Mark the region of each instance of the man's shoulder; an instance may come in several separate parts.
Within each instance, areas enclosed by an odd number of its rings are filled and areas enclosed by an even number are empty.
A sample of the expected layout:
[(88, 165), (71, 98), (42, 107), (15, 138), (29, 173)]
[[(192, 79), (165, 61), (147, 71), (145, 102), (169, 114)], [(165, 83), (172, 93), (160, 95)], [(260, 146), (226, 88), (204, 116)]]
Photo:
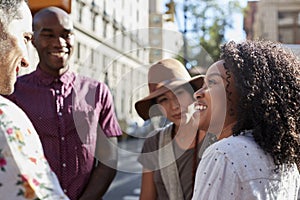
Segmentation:
[(23, 74), (17, 77), (17, 83), (18, 81), (21, 82), (26, 82), (32, 78), (33, 76), (34, 78), (35, 72), (34, 70), (33, 72), (31, 72), (27, 74)]
[(90, 77), (79, 74), (75, 74), (74, 72), (76, 78), (76, 82), (77, 81), (81, 83), (86, 83), (94, 85), (102, 85), (106, 86), (107, 85), (103, 82)]
[[(106, 94), (110, 93), (110, 88), (105, 83), (94, 79), (89, 77), (77, 74), (75, 80), (74, 85), (74, 89), (78, 91), (84, 91), (95, 92), (97, 91), (101, 93), (101, 94)], [(88, 90), (85, 89), (89, 88), (88, 89)]]

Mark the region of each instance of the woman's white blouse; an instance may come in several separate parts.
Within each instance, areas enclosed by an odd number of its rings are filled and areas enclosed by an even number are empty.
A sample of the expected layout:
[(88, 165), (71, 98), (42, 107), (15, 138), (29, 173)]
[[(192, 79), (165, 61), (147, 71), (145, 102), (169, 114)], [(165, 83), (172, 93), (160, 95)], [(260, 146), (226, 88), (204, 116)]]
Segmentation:
[(282, 167), (282, 171), (274, 172), (275, 166), (271, 157), (271, 156), (265, 153), (255, 142), (251, 134), (237, 136), (226, 138), (210, 146), (205, 152), (197, 170), (194, 191), (193, 200), (230, 200), (234, 199), (243, 200), (271, 200), (275, 199), (280, 200), (297, 200), (300, 181), (299, 172), (296, 165), (288, 169), (285, 165)]

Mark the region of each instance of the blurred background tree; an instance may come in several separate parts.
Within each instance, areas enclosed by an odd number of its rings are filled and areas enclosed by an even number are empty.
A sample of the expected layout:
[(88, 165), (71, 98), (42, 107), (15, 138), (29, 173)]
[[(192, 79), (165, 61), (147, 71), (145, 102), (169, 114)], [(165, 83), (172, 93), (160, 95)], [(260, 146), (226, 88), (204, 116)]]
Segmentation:
[[(182, 31), (185, 37), (184, 45), (181, 53), (189, 64), (187, 67), (188, 68), (195, 66), (201, 66), (206, 67), (219, 58), (220, 54), (220, 45), (225, 42), (225, 30), (232, 28), (233, 18), (233, 13), (242, 13), (243, 9), (240, 4), (238, 0), (223, 1), (215, 0), (184, 0), (183, 5), (181, 9), (183, 8), (184, 21), (184, 26)], [(176, 5), (180, 2), (176, 2), (175, 1)], [(184, 62), (182, 58), (180, 59)]]

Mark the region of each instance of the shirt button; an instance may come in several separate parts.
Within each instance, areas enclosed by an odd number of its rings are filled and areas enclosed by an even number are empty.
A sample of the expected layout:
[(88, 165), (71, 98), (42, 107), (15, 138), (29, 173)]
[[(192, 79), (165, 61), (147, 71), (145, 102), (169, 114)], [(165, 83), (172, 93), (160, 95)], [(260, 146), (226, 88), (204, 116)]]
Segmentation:
[(58, 116), (62, 116), (62, 112), (58, 112)]
[(66, 139), (63, 137), (61, 137), (61, 140), (64, 141)]
[(66, 167), (66, 164), (64, 163), (61, 165), (64, 167)]
[(54, 91), (57, 93), (55, 94), (60, 94), (60, 91), (58, 90)]
[(67, 190), (65, 189), (62, 190), (64, 191), (62, 192), (67, 193)]

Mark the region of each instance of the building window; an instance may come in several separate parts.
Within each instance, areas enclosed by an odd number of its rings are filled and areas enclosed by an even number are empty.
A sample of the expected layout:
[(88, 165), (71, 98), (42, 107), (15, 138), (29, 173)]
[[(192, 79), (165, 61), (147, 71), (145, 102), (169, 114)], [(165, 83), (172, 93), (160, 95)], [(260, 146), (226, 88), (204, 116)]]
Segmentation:
[(124, 32), (122, 32), (121, 35), (121, 49), (124, 49), (125, 45), (126, 36)]
[(103, 55), (103, 59), (102, 62), (103, 60), (102, 66), (103, 64), (103, 68), (104, 80), (105, 84), (109, 86), (108, 73), (107, 65), (108, 59), (106, 55)]
[(126, 108), (125, 102), (126, 98), (125, 100), (126, 96), (126, 93), (123, 89), (122, 91), (121, 102), (121, 114), (124, 114), (125, 112), (125, 106)]
[(96, 31), (97, 18), (99, 17), (97, 17), (100, 13), (100, 9), (98, 5), (93, 1), (91, 5), (91, 16), (92, 30), (95, 31)]
[(279, 27), (279, 38), (278, 38), (280, 42), (290, 44), (295, 43), (293, 42), (294, 40), (294, 34), (292, 29), (290, 28), (285, 28), (281, 27), (280, 29)]
[(92, 31), (96, 31), (96, 26), (97, 18), (97, 14), (93, 13), (92, 14)]
[(79, 41), (77, 44), (77, 59), (80, 60), (81, 56), (81, 45)]
[(79, 23), (83, 23), (82, 22), (83, 8), (85, 4), (84, 2), (80, 1), (77, 3), (77, 14), (78, 12), (77, 16), (77, 20)]
[(114, 45), (116, 42), (116, 38), (118, 26), (118, 22), (116, 20), (116, 12), (114, 8), (113, 13), (113, 41)]
[(96, 51), (93, 49), (91, 49), (90, 62), (93, 67), (94, 67), (95, 61), (95, 55)]
[(299, 11), (292, 11), (294, 12), (288, 11), (283, 11), (278, 13), (278, 31), (279, 33), (278, 40), (283, 43), (292, 44), (300, 44), (300, 28)]
[(103, 21), (103, 33), (102, 34), (105, 39), (107, 35), (107, 26), (108, 22), (104, 20)]

